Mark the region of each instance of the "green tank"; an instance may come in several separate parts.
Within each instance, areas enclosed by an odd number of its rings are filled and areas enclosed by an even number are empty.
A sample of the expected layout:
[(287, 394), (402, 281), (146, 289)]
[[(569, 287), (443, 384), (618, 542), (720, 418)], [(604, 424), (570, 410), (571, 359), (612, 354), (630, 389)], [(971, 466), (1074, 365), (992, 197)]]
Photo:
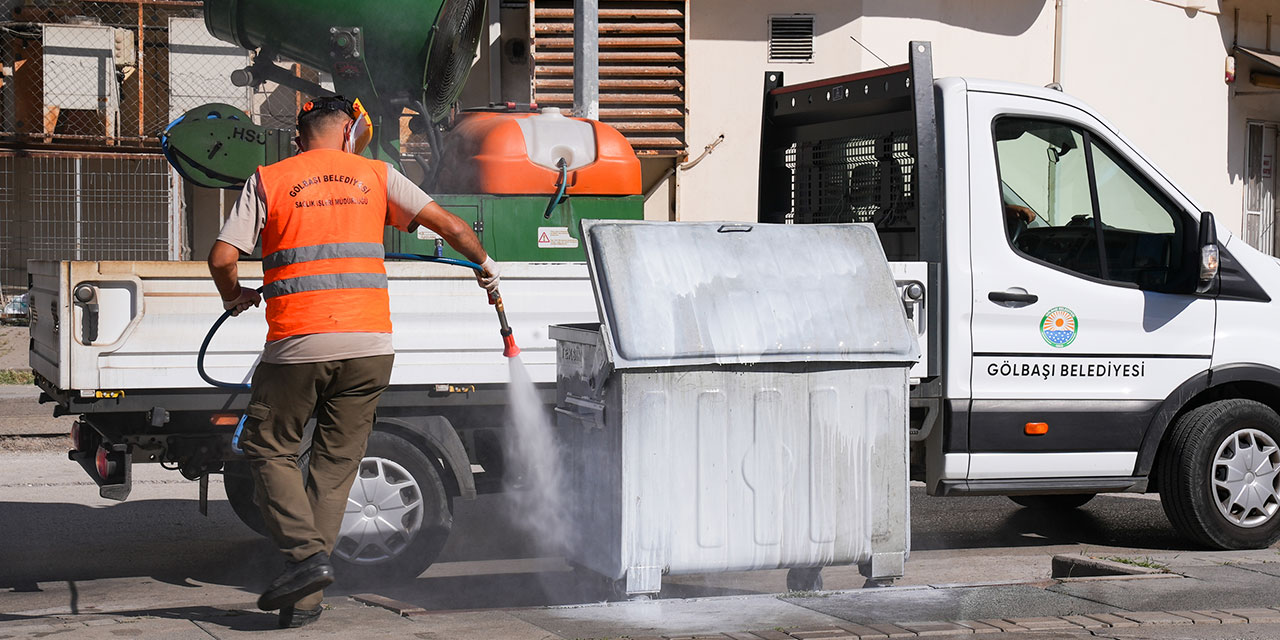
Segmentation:
[(217, 38), (250, 49), (259, 48), (315, 68), (333, 72), (335, 88), (349, 97), (360, 97), (369, 111), (375, 112), (378, 101), (402, 94), (423, 103), (432, 122), (443, 121), (462, 89), (471, 66), (484, 24), (485, 0), (379, 0), (375, 2), (353, 2), (346, 0), (208, 0), (204, 4), (205, 27)]

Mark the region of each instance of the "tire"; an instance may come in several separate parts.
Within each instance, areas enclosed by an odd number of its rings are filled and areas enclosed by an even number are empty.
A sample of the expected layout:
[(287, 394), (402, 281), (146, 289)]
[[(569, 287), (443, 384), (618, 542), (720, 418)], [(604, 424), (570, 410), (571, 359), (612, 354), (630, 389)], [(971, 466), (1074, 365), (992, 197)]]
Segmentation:
[(823, 590), (823, 581), (821, 573), (822, 567), (800, 567), (789, 569), (786, 578), (786, 585), (789, 592), (806, 592), (819, 591)]
[(1064, 511), (1074, 509), (1082, 506), (1094, 498), (1096, 494), (1083, 493), (1079, 494), (1031, 495), (1008, 496), (1010, 500), (1023, 507), (1030, 509)]
[(229, 461), (224, 464), (223, 478), (224, 490), (229, 503), (233, 511), (240, 521), (256, 533), (264, 537), (269, 537), (262, 514), (254, 499), (255, 492), (254, 483), (247, 462), (241, 460)]
[[(447, 539), (452, 527), (451, 505), (441, 478), (441, 471), (417, 446), (394, 434), (374, 430), (348, 499), (347, 509), (332, 556), (338, 580), (345, 586), (414, 579), (427, 569), (437, 558)], [(405, 514), (409, 519), (409, 526), (402, 525), (408, 535), (390, 536), (369, 532), (367, 525), (374, 519), (363, 516), (362, 509), (369, 503), (363, 488), (373, 488), (388, 479), (402, 480), (410, 484), (400, 488), (416, 494), (418, 507)], [(269, 537), (262, 515), (254, 499), (254, 484), (246, 461), (226, 462), (224, 474), (224, 489), (233, 511), (244, 524), (262, 536)], [(381, 544), (381, 549), (359, 548), (362, 537), (366, 532), (375, 539), (369, 541)], [(298, 459), (305, 477), (310, 453), (308, 448)]]
[(452, 528), (451, 505), (441, 478), (441, 470), (414, 444), (395, 434), (376, 430), (372, 434), (348, 499), (347, 509), (331, 556), (339, 583), (344, 586), (414, 579), (428, 568), (440, 554)]
[(1253, 400), (1229, 399), (1211, 403), (1190, 411), (1178, 418), (1166, 437), (1159, 459), (1158, 480), (1163, 507), (1171, 523), (1184, 535), (1205, 546), (1227, 550), (1258, 549), (1268, 547), (1280, 538), (1280, 434), (1280, 417), (1271, 408)]

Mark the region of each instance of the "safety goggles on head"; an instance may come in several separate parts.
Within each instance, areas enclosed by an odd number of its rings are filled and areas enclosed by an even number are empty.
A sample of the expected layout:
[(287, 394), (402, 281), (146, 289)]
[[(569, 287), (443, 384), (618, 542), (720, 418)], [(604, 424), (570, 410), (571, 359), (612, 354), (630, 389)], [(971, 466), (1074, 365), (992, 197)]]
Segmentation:
[(361, 153), (372, 139), (372, 125), (370, 117), (358, 99), (351, 101), (340, 95), (318, 97), (304, 103), (298, 115), (297, 122), (299, 126), (312, 115), (332, 111), (339, 111), (349, 116), (353, 121), (346, 126), (344, 133), (344, 151), (357, 154)]

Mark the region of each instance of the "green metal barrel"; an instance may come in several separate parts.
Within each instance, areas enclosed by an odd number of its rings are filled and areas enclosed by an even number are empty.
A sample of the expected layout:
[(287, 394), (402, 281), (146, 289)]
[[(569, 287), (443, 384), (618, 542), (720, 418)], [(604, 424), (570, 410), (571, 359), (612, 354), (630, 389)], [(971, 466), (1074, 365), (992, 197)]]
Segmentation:
[(206, 28), (217, 38), (250, 49), (260, 48), (318, 69), (333, 72), (339, 85), (343, 75), (367, 73), (369, 81), (382, 98), (401, 94), (421, 99), (433, 121), (442, 120), (462, 89), (474, 55), (484, 21), (485, 0), (380, 0), (372, 2), (337, 0), (206, 0), (204, 7)]

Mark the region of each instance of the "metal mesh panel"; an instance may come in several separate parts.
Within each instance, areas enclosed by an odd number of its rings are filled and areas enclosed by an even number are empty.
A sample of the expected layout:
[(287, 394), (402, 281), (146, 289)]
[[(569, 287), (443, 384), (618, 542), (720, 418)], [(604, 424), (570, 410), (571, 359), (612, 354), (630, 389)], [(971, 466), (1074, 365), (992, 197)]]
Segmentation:
[(26, 290), (25, 263), (18, 263), (14, 260), (25, 245), (25, 236), (17, 221), (15, 156), (3, 153), (0, 157), (0, 301), (7, 300), (9, 296), (16, 295)]
[(32, 153), (0, 155), (0, 165), (5, 177), (0, 179), (0, 225), (3, 231), (0, 247), (0, 281), (7, 295), (26, 290), (26, 261), (30, 259), (65, 260), (167, 260), (172, 254), (170, 246), (175, 224), (170, 167), (160, 154), (84, 154)]
[(5, 104), (0, 114), (0, 136), (11, 141), (85, 145), (126, 144), (153, 144), (175, 109), (193, 99), (203, 103), (229, 97), (248, 108), (248, 91), (232, 87), (222, 71), (228, 56), (248, 60), (242, 50), (203, 37), (202, 2), (175, 0), (156, 0), (100, 2), (25, 0), (0, 19), (0, 62), (13, 71), (0, 94)]
[(844, 137), (802, 142), (783, 149), (784, 163), (791, 176), (791, 211), (785, 213), (783, 222), (799, 224), (869, 222), (882, 229), (906, 229), (911, 227), (910, 213), (915, 207), (915, 161), (910, 152), (908, 131), (895, 131), (879, 137)]

